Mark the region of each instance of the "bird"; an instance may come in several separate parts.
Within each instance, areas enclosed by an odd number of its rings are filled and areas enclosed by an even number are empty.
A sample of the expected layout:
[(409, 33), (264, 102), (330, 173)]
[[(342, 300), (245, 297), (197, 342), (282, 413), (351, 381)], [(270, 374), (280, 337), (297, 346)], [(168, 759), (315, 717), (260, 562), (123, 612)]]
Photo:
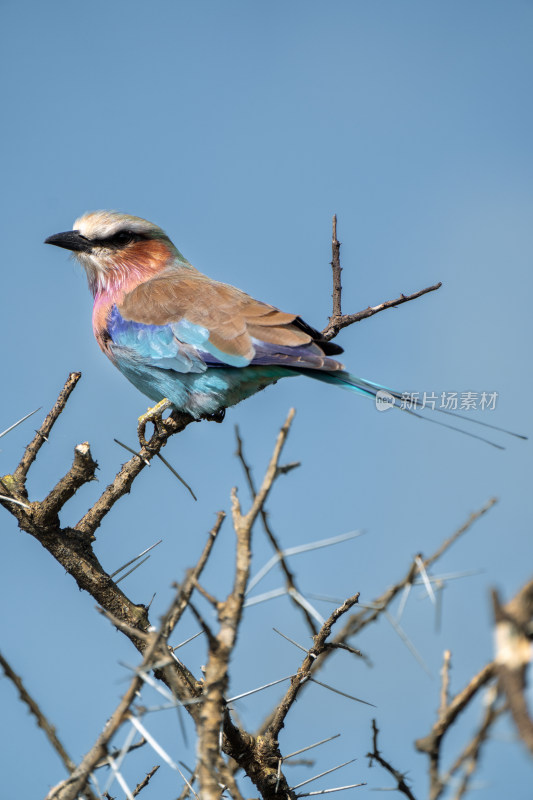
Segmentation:
[[(113, 211), (102, 210), (85, 213), (75, 221), (73, 229), (50, 236), (44, 242), (71, 251), (85, 270), (94, 302), (92, 320), (94, 335), (101, 350), (132, 384), (156, 403), (138, 422), (154, 421), (168, 408), (186, 413), (196, 420), (205, 419), (222, 420), (227, 409), (286, 376), (306, 376), (373, 398), (385, 390), (397, 408), (402, 394), (353, 375), (336, 358), (344, 349), (326, 338), (297, 314), (284, 312), (228, 284), (210, 278), (196, 269), (181, 253), (161, 228), (142, 218)], [(416, 417), (418, 412), (403, 408)]]

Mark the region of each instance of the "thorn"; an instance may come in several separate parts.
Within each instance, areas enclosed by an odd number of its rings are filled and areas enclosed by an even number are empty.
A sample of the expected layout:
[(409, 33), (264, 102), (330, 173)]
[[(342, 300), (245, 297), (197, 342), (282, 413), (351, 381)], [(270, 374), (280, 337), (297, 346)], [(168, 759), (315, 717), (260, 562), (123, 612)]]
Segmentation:
[(278, 597), (283, 596), (287, 594), (287, 590), (284, 588), (276, 589), (269, 592), (264, 593), (248, 600), (244, 603), (243, 608), (249, 607), (253, 605), (259, 604), (268, 600)]
[(282, 760), (285, 761), (292, 757), (300, 754), (335, 739), (340, 737), (342, 735), (339, 733), (332, 736), (300, 749), (286, 756), (282, 757)]
[(435, 596), (426, 570), (423, 561), (419, 555), (415, 557), (415, 562), (417, 565), (428, 594), (432, 603), (435, 604), (436, 602)]
[(412, 643), (403, 629), (393, 618), (386, 609), (383, 609), (383, 614), (390, 623), (399, 636), (423, 669), (430, 677), (434, 677), (425, 663), (423, 659), (415, 647)]
[(146, 611), (148, 612), (154, 599), (156, 595), (156, 592), (154, 592), (151, 599), (147, 605), (146, 607)]
[(117, 585), (134, 571), (144, 564), (148, 559), (149, 561), (150, 556), (147, 556), (137, 564), (134, 566), (117, 580), (115, 582), (116, 586)]
[(118, 440), (119, 439), (114, 438), (114, 441), (119, 445), (134, 455), (135, 455), (141, 459), (147, 466), (150, 466), (150, 462), (145, 458), (139, 454), (136, 450), (132, 448)]
[[(115, 760), (116, 766), (119, 770), (127, 753), (130, 751), (133, 740), (137, 733), (135, 729), (131, 728), (126, 737), (123, 745), (117, 756), (114, 754), (108, 754), (108, 756), (103, 758), (101, 763), (96, 766), (103, 766), (108, 763), (107, 759), (110, 757)], [(102, 792), (103, 797), (110, 787), (114, 779), (114, 775), (110, 773)], [(93, 778), (94, 780), (94, 773)]]
[(204, 633), (203, 629), (192, 636), (182, 642), (176, 646), (172, 647), (172, 652), (174, 652), (184, 646)]
[(307, 797), (336, 792), (353, 788), (357, 788), (362, 786), (367, 785), (365, 781), (361, 783), (353, 784), (344, 786), (327, 789), (306, 793), (298, 794), (297, 797)]
[[(249, 583), (246, 593), (248, 594), (277, 563), (283, 558), (294, 555), (333, 545), (339, 543), (355, 538), (363, 534), (363, 531), (356, 530), (348, 533), (314, 542), (287, 548), (271, 557), (267, 563), (263, 566)], [(324, 624), (322, 619), (320, 624)]]
[(285, 677), (271, 682), (256, 688), (248, 691), (227, 699), (228, 704), (242, 698), (258, 692), (287, 680), (291, 679), (295, 676), (292, 674)]
[(284, 465), (277, 466), (276, 474), (277, 476), (286, 474), (292, 470), (301, 466), (301, 462), (291, 462)]
[(281, 632), (277, 628), (273, 627), (272, 629), (278, 634), (288, 641), (307, 654), (309, 654), (309, 650), (297, 643), (297, 642)]
[(200, 800), (197, 794), (194, 790), (192, 786), (178, 766), (155, 739), (151, 735), (142, 724), (135, 716), (129, 716), (130, 721), (137, 729), (159, 756), (173, 769), (178, 772), (190, 790), (198, 800)]
[(28, 505), (24, 503), (13, 498), (7, 497), (9, 496), (0, 495), (0, 500), (3, 500), (20, 506), (28, 510), (31, 510), (31, 506)]
[(0, 433), (0, 438), (1, 438), (15, 428), (42, 408), (40, 407), (29, 413), (24, 416)]
[(121, 787), (125, 793), (128, 800), (134, 800), (134, 797), (125, 780), (115, 762), (113, 758), (109, 754), (107, 757), (107, 761), (115, 778), (117, 782)]
[(275, 787), (274, 793), (277, 794), (281, 777), (281, 767), (283, 759), (279, 757), (278, 761), (277, 774), (276, 786)]
[(112, 578), (124, 569), (129, 566), (160, 544), (164, 540), (160, 539), (154, 544), (147, 548), (135, 557), (121, 566), (121, 567), (114, 571), (110, 576)]
[(357, 702), (365, 704), (375, 708), (375, 704), (368, 702), (344, 692), (309, 676), (309, 680), (322, 686), (326, 688), (335, 693), (353, 700)]
[(301, 606), (312, 616), (313, 616), (320, 626), (323, 626), (325, 622), (324, 618), (320, 615), (318, 611), (310, 604), (302, 594), (292, 587), (288, 588), (288, 594)]
[(192, 489), (165, 458), (159, 453), (157, 453), (157, 456), (174, 475), (183, 485), (190, 493), (194, 500), (197, 501), (197, 497)]
[(441, 629), (442, 618), (443, 598), (443, 591), (445, 587), (445, 583), (440, 581), (435, 584), (437, 592), (436, 594), (435, 617), (435, 632), (439, 633)]
[(318, 774), (292, 787), (292, 791), (303, 786), (337, 770), (353, 762), (357, 759), (353, 758), (336, 766)]
[(408, 582), (404, 587), (400, 601), (396, 617), (396, 621), (399, 622), (402, 616), (412, 587), (412, 583)]

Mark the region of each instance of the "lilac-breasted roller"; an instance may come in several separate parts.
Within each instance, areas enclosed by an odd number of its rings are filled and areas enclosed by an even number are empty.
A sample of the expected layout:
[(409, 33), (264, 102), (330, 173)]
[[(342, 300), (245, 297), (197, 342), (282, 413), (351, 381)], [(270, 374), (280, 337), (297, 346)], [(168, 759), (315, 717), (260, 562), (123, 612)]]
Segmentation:
[[(343, 365), (331, 357), (343, 352), (341, 347), (329, 341), (295, 314), (282, 312), (273, 306), (256, 300), (233, 286), (211, 279), (194, 268), (184, 257), (161, 228), (141, 218), (110, 211), (95, 211), (77, 218), (73, 230), (49, 236), (46, 242), (72, 251), (86, 271), (90, 288), (94, 297), (93, 330), (99, 346), (112, 362), (140, 391), (159, 404), (157, 409), (172, 407), (197, 418), (222, 415), (225, 408), (235, 404), (283, 377), (304, 375), (373, 397), (384, 387), (356, 377), (345, 370)], [(387, 390), (399, 401), (401, 395)]]

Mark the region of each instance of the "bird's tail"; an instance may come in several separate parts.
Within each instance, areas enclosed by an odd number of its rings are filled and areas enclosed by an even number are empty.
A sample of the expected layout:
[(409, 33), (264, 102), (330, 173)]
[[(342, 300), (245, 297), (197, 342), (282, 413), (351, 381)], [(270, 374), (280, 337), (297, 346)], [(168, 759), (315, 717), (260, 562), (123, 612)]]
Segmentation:
[[(329, 383), (374, 399), (378, 408), (384, 409), (388, 407), (395, 408), (418, 418), (459, 432), (463, 434), (480, 440), (498, 449), (505, 449), (504, 447), (486, 438), (446, 422), (432, 418), (426, 414), (427, 408), (423, 410), (422, 406), (418, 405), (406, 395), (381, 385), (358, 377), (346, 371), (327, 371), (311, 369), (299, 369), (299, 373), (324, 382)], [(431, 407), (429, 411), (433, 411), (509, 435), (526, 441), (528, 437), (459, 413), (446, 409)]]

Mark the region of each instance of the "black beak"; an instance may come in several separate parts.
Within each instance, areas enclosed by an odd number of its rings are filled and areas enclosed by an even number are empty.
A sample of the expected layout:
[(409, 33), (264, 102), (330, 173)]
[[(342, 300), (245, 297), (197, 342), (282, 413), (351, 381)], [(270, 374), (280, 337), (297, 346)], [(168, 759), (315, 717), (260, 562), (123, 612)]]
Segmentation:
[(92, 248), (92, 243), (84, 237), (76, 230), (72, 230), (53, 235), (47, 238), (44, 242), (56, 246), (76, 252), (90, 252)]

